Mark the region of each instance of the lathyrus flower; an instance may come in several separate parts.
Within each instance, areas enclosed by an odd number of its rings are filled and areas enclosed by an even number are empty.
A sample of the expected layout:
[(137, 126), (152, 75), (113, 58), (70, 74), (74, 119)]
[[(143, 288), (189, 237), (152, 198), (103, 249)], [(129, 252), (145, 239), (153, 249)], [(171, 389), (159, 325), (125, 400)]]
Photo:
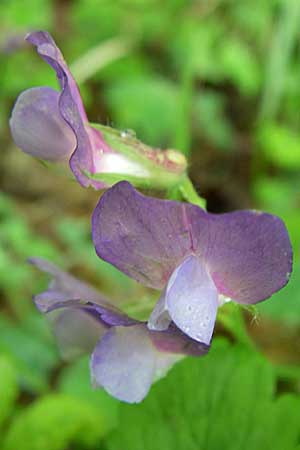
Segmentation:
[(292, 249), (286, 228), (281, 219), (273, 215), (249, 210), (220, 214), (207, 213), (196, 205), (148, 197), (139, 193), (127, 182), (121, 182), (109, 189), (101, 198), (93, 214), (92, 223), (92, 235), (97, 254), (104, 260), (110, 263), (132, 278), (149, 287), (161, 290), (162, 294), (155, 307), (148, 322), (148, 329), (163, 331), (174, 325), (190, 338), (207, 345), (211, 343), (218, 307), (227, 298), (241, 304), (254, 304), (268, 298), (288, 282), (292, 268)]
[(27, 90), (20, 94), (13, 109), (10, 124), (12, 136), (17, 146), (27, 153), (37, 158), (53, 162), (68, 162), (73, 173), (81, 185), (85, 187), (90, 185), (97, 189), (101, 189), (119, 179), (132, 179), (136, 184), (148, 182), (155, 186), (162, 187), (171, 185), (180, 178), (185, 171), (186, 165), (185, 158), (179, 153), (173, 150), (160, 151), (143, 144), (128, 132), (121, 133), (108, 127), (97, 125), (91, 125), (88, 120), (78, 87), (59, 49), (50, 35), (46, 32), (39, 31), (31, 33), (26, 37), (27, 41), (35, 46), (39, 55), (55, 70), (60, 86), (60, 92), (48, 87), (38, 87)]
[(167, 373), (170, 367), (184, 355), (201, 356), (208, 352), (209, 346), (189, 338), (172, 324), (164, 331), (155, 331), (149, 330), (146, 323), (131, 318), (116, 308), (103, 296), (90, 286), (63, 272), (51, 263), (39, 258), (33, 258), (29, 261), (43, 271), (51, 275), (52, 279), (47, 290), (35, 296), (34, 301), (38, 309), (50, 317), (60, 349), (64, 357), (68, 359), (87, 353), (91, 353), (90, 368), (93, 385), (102, 387), (109, 393), (119, 399), (130, 403), (139, 402), (146, 396), (153, 382)]

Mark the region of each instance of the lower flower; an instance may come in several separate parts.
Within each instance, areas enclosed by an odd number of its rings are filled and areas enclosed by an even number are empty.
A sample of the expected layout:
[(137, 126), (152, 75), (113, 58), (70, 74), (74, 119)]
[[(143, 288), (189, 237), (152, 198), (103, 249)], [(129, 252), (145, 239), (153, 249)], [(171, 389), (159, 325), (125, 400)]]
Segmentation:
[(139, 321), (131, 318), (116, 308), (103, 296), (91, 287), (59, 269), (51, 263), (39, 258), (33, 258), (28, 261), (41, 270), (51, 275), (52, 279), (47, 290), (35, 296), (33, 300), (40, 311), (47, 314), (52, 321), (54, 332), (63, 356), (67, 359), (73, 358), (85, 353), (91, 352), (90, 366), (92, 382), (95, 387), (102, 387), (110, 394), (120, 400), (130, 403), (140, 402), (145, 398), (153, 382), (165, 375), (172, 366), (185, 355), (202, 356), (208, 352), (210, 346), (192, 339), (179, 330), (174, 323), (170, 322), (167, 328), (162, 331), (148, 329), (146, 322)]

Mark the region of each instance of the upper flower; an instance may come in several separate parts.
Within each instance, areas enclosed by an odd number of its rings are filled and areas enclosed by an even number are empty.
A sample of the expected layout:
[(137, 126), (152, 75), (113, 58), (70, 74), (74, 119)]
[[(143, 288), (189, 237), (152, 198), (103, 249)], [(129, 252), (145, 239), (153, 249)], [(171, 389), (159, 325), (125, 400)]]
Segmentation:
[(46, 273), (50, 274), (53, 278), (46, 291), (34, 297), (35, 304), (41, 312), (49, 314), (53, 322), (54, 331), (63, 355), (67, 358), (75, 357), (83, 353), (92, 352), (90, 365), (92, 379), (95, 386), (101, 386), (112, 395), (119, 399), (130, 403), (139, 402), (146, 396), (153, 382), (165, 374), (174, 363), (184, 355), (201, 356), (208, 352), (209, 347), (187, 337), (176, 326), (170, 325), (165, 331), (153, 331), (148, 329), (146, 323), (131, 318), (116, 308), (102, 295), (90, 286), (63, 272), (51, 263), (38, 258), (32, 258), (30, 262)]
[(128, 275), (147, 286), (162, 290), (162, 294), (149, 320), (148, 327), (153, 330), (166, 330), (172, 322), (187, 335), (198, 341), (209, 345), (212, 335), (218, 307), (226, 297), (243, 304), (254, 304), (268, 298), (288, 282), (292, 267), (292, 249), (286, 228), (281, 219), (272, 215), (255, 211), (240, 211), (218, 215), (207, 213), (196, 205), (148, 197), (138, 193), (128, 182), (121, 182), (110, 189), (102, 196), (93, 214), (92, 223), (93, 241), (98, 255)]
[[(97, 175), (110, 173), (128, 175), (147, 178), (151, 176), (151, 171), (162, 170), (164, 174), (177, 175), (185, 171), (186, 163), (184, 157), (176, 152), (171, 150), (161, 152), (142, 144), (125, 133), (121, 135), (121, 144), (117, 139), (114, 131), (108, 127), (102, 127), (103, 132), (89, 124), (78, 87), (61, 53), (51, 36), (46, 32), (39, 31), (27, 35), (26, 40), (36, 46), (38, 54), (55, 70), (61, 88), (60, 92), (48, 87), (37, 87), (25, 91), (19, 96), (13, 109), (10, 124), (12, 135), (15, 142), (23, 151), (38, 158), (54, 162), (61, 161), (69, 161), (70, 167), (80, 184), (86, 187), (90, 185), (97, 189), (104, 188), (108, 184), (102, 180), (97, 179)], [(104, 131), (110, 136), (113, 147), (103, 135)]]

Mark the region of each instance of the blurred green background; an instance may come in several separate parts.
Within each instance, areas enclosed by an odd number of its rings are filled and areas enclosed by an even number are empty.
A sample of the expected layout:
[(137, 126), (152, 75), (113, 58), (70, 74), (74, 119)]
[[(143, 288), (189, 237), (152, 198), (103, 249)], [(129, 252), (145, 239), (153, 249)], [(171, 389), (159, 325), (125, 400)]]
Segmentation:
[[(300, 228), (300, 0), (1, 0), (0, 5), (0, 412), (0, 448), (4, 450), (67, 450), (71, 449), (138, 450), (300, 449), (300, 287), (299, 264)], [(246, 325), (251, 341), (244, 338), (244, 329), (233, 307), (227, 317), (228, 327), (218, 327), (210, 355), (200, 360), (188, 358), (174, 368), (167, 378), (157, 383), (143, 404), (134, 406), (123, 405), (103, 393), (90, 388), (87, 357), (70, 364), (62, 362), (47, 322), (35, 311), (30, 296), (46, 287), (46, 279), (26, 263), (27, 256), (45, 257), (95, 285), (120, 304), (147, 298), (148, 292), (96, 258), (90, 239), (90, 216), (99, 196), (97, 192), (86, 190), (48, 169), (15, 148), (9, 133), (8, 121), (14, 101), (21, 90), (40, 85), (57, 86), (53, 72), (23, 40), (25, 33), (37, 29), (49, 30), (58, 43), (78, 80), (90, 120), (123, 129), (133, 129), (141, 140), (154, 147), (180, 149), (189, 159), (189, 173), (198, 192), (207, 199), (209, 211), (222, 212), (240, 208), (258, 208), (281, 216), (289, 229), (295, 253), (294, 272), (289, 285), (257, 308), (255, 316), (245, 313)]]

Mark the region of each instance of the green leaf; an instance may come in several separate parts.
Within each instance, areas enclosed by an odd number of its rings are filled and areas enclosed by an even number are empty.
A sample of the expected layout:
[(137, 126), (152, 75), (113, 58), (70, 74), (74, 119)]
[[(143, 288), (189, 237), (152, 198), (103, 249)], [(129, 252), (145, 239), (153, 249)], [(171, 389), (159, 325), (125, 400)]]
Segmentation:
[(18, 393), (17, 376), (16, 371), (14, 367), (8, 358), (1, 356), (0, 359), (0, 372), (1, 376), (0, 391), (0, 425), (9, 417), (13, 409)]
[(18, 382), (24, 389), (34, 392), (40, 392), (48, 389), (48, 377), (51, 371), (55, 366), (58, 360), (58, 354), (52, 340), (43, 332), (41, 332), (42, 320), (45, 327), (47, 326), (45, 319), (42, 315), (36, 314), (36, 321), (30, 321), (31, 326), (22, 325), (12, 323), (5, 315), (0, 315), (0, 352), (10, 358), (17, 370)]
[(267, 301), (263, 302), (257, 306), (258, 311), (263, 314), (291, 326), (299, 325), (300, 321), (300, 280), (299, 273), (296, 269), (292, 274), (289, 282), (287, 286), (283, 289), (275, 294)]
[(293, 170), (299, 170), (300, 164), (300, 136), (287, 127), (273, 123), (266, 124), (258, 130), (257, 140), (258, 144), (262, 149), (267, 160), (279, 167), (279, 168)]
[(118, 82), (114, 82), (106, 92), (106, 97), (109, 107), (111, 108), (114, 125), (121, 129), (132, 128), (136, 130), (141, 139), (149, 144), (168, 147), (170, 144), (177, 121), (178, 104), (179, 92), (175, 84), (163, 78), (153, 76), (145, 78), (133, 77), (126, 79), (122, 79)]
[(59, 394), (51, 394), (37, 401), (19, 414), (12, 423), (4, 440), (3, 450), (65, 450), (66, 448), (95, 449), (95, 446), (104, 435), (104, 430), (102, 421), (100, 416), (95, 413), (95, 408), (90, 406), (85, 402), (67, 395)]
[(64, 369), (60, 375), (58, 382), (58, 390), (63, 393), (79, 399), (94, 407), (96, 412), (100, 417), (103, 429), (106, 432), (117, 426), (118, 420), (118, 410), (120, 402), (116, 400), (101, 389), (94, 389), (91, 385), (89, 365), (89, 357), (85, 357), (76, 361), (76, 362)]
[[(119, 448), (126, 450), (205, 450), (251, 450), (255, 449), (274, 450), (291, 449), (295, 447), (300, 429), (300, 399), (293, 397), (287, 397), (274, 401), (275, 379), (273, 370), (269, 363), (258, 354), (242, 346), (233, 346), (223, 340), (215, 340), (211, 351), (206, 357), (199, 359), (189, 358), (178, 364), (166, 378), (155, 385), (148, 397), (142, 404), (134, 406), (122, 405), (120, 413), (120, 425), (117, 433), (111, 434), (108, 440), (108, 450)], [(280, 437), (273, 431), (280, 430)], [(295, 415), (291, 421), (291, 414)]]

